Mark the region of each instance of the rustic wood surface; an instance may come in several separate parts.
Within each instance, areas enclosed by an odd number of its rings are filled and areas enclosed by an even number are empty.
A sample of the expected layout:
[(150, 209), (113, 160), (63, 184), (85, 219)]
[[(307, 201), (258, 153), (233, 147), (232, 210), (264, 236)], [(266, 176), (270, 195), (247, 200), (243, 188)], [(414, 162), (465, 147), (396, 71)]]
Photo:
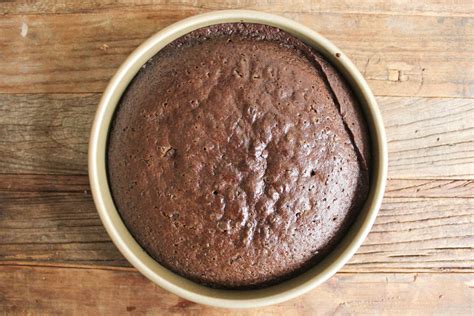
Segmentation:
[(410, 273), (388, 273), (354, 274), (340, 273), (308, 295), (271, 307), (243, 311), (216, 309), (186, 301), (154, 285), (133, 269), (92, 269), (85, 267), (38, 267), (10, 266), (0, 270), (0, 279), (9, 285), (2, 294), (6, 302), (4, 309), (7, 313), (27, 313), (33, 311), (38, 314), (56, 314), (79, 315), (100, 313), (104, 315), (141, 314), (170, 315), (260, 315), (278, 314), (285, 315), (304, 315), (311, 316), (320, 314), (329, 315), (336, 314), (340, 315), (376, 313), (382, 311), (386, 314), (398, 314), (406, 310), (410, 315), (433, 314), (456, 315), (467, 314), (466, 302), (472, 298), (470, 292), (474, 286), (471, 278), (468, 274), (446, 273), (442, 274)]
[[(333, 314), (474, 314), (474, 6), (471, 1), (358, 1), (256, 0), (224, 1), (210, 0), (117, 2), (109, 0), (69, 1), (8, 1), (0, 1), (0, 314), (166, 314), (254, 315), (282, 314), (295, 315)], [(111, 242), (100, 221), (91, 198), (87, 175), (87, 151), (88, 135), (100, 95), (113, 73), (131, 51), (158, 30), (184, 17), (212, 10), (230, 8), (254, 9), (280, 14), (304, 23), (330, 39), (352, 59), (367, 79), (376, 96), (385, 121), (389, 148), (389, 180), (382, 208), (372, 232), (352, 260), (331, 280), (300, 298), (271, 307), (244, 311), (214, 309), (185, 301), (153, 285), (132, 268)]]

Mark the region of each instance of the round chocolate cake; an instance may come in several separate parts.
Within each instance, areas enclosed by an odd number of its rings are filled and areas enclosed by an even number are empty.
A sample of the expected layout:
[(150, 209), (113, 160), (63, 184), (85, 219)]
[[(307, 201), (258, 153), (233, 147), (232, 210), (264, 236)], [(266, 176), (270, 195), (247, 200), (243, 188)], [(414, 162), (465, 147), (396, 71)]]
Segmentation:
[(270, 26), (242, 23), (214, 25), (197, 30), (172, 42), (146, 63), (128, 87), (117, 108), (110, 130), (107, 152), (108, 178), (115, 204), (126, 226), (143, 249), (158, 262), (175, 272), (199, 283), (220, 288), (253, 288), (267, 286), (284, 280), (311, 267), (331, 250), (345, 233), (366, 200), (369, 187), (370, 151), (367, 127), (356, 99), (340, 74), (322, 57), (307, 45), (286, 32)]

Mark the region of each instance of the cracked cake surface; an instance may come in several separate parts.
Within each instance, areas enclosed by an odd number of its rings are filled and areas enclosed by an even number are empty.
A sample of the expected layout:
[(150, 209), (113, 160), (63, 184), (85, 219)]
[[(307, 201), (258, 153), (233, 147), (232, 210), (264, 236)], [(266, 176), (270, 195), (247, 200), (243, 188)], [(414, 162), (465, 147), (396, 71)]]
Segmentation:
[(146, 252), (161, 264), (175, 272), (199, 283), (220, 288), (257, 288), (277, 283), (309, 268), (324, 257), (337, 243), (354, 220), (366, 199), (369, 187), (370, 155), (368, 131), (358, 103), (351, 90), (334, 67), (307, 45), (285, 32), (270, 26), (242, 23), (214, 25), (194, 31), (172, 42), (146, 63), (130, 84), (120, 100), (111, 125), (107, 149), (107, 167), (110, 188), (116, 206), (127, 228)]

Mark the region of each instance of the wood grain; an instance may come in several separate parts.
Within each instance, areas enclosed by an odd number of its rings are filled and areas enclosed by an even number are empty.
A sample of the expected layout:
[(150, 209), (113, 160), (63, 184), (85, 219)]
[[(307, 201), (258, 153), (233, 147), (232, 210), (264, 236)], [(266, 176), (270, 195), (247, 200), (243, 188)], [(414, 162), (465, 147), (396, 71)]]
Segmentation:
[(82, 192), (86, 195), (90, 193), (89, 182), (88, 177), (84, 175), (70, 176), (72, 175), (46, 175), (24, 174), (0, 174), (0, 191), (40, 192), (61, 192), (65, 193), (74, 192)]
[(87, 95), (70, 95), (32, 94), (28, 95), (0, 95), (0, 169), (2, 173), (61, 174), (87, 174), (87, 149), (90, 130), (100, 96), (95, 94)]
[[(0, 21), (0, 93), (27, 93), (102, 92), (116, 69), (137, 46), (160, 29), (182, 18), (205, 11), (197, 5), (178, 9), (172, 6), (158, 9), (124, 11), (120, 9), (103, 10), (99, 13), (91, 13), (23, 15), (5, 15)], [(302, 13), (272, 11), (294, 19), (316, 30), (327, 37), (348, 54), (365, 76), (376, 95), (395, 96), (451, 97), (474, 97), (474, 18), (467, 16), (397, 15), (370, 13), (307, 12), (303, 8)]]
[(0, 268), (0, 313), (31, 314), (49, 314), (85, 315), (108, 314), (114, 315), (129, 314), (205, 315), (265, 315), (274, 314), (297, 315), (341, 315), (364, 314), (391, 315), (395, 314), (412, 315), (446, 314), (459, 315), (469, 315), (472, 311), (474, 285), (473, 274), (338, 274), (316, 289), (297, 299), (270, 307), (242, 311), (212, 308), (186, 301), (154, 285), (135, 271), (121, 271), (41, 267), (25, 267), (5, 266)]
[(32, 2), (27, 0), (7, 1), (0, 2), (0, 14), (75, 13), (90, 13), (113, 9), (118, 9), (125, 11), (163, 10), (170, 9), (174, 10), (195, 8), (215, 10), (230, 9), (241, 9), (266, 10), (289, 12), (328, 12), (335, 13), (342, 12), (375, 13), (395, 15), (411, 14), (416, 15), (455, 15), (470, 16), (473, 10), (471, 1), (466, 0), (449, 2), (437, 0), (411, 1), (379, 1), (375, 2), (367, 0), (362, 1), (354, 0), (337, 1), (325, 0), (265, 0), (261, 1), (247, 0), (229, 0), (225, 1), (213, 0), (185, 0), (181, 1), (165, 0), (143, 0), (139, 1), (127, 0), (116, 1), (110, 0), (95, 1), (91, 0), (85, 1), (63, 0), (57, 1), (45, 0)]
[[(52, 94), (0, 95), (0, 167), (1, 173), (76, 175), (87, 174), (87, 150), (90, 128), (100, 96), (96, 94)], [(400, 179), (474, 179), (474, 99), (415, 98), (395, 97), (379, 97), (378, 101), (385, 122), (389, 146), (389, 177)]]
[(386, 129), (389, 152), (389, 178), (432, 178), (436, 179), (443, 178), (474, 179), (474, 99), (443, 99), (397, 98), (378, 98)]
[(0, 261), (11, 261), (66, 262), (78, 264), (115, 265), (128, 266), (128, 264), (112, 243), (101, 223), (89, 192), (90, 191), (72, 193), (56, 192), (2, 192), (0, 196)]
[[(473, 195), (474, 181), (390, 180), (388, 186), (386, 196), (376, 223), (364, 244), (343, 271), (349, 272), (436, 271), (474, 271), (474, 201)], [(43, 262), (52, 262), (77, 265), (129, 266), (111, 242), (100, 221), (88, 190), (83, 184), (87, 181), (85, 176), (59, 177), (54, 179), (50, 176), (39, 176), (28, 176), (22, 181), (15, 181), (15, 192), (12, 185), (4, 184), (0, 189), (0, 264), (18, 263), (39, 264)], [(31, 190), (46, 182), (50, 182), (47, 190)], [(0, 182), (8, 183), (10, 175), (1, 175)], [(450, 196), (443, 193), (449, 190)]]
[(403, 197), (426, 198), (474, 198), (474, 181), (466, 180), (419, 180), (415, 179), (405, 181), (401, 180), (397, 181), (389, 180), (385, 195), (388, 197)]

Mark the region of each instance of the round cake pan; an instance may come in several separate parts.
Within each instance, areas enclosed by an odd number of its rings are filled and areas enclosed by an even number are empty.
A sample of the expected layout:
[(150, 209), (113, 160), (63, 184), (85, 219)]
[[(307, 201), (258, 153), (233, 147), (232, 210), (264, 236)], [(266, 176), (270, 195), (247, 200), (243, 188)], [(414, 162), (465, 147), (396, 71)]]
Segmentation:
[[(89, 146), (89, 178), (94, 201), (103, 224), (115, 245), (134, 267), (157, 285), (190, 301), (218, 307), (241, 308), (258, 307), (282, 302), (296, 297), (313, 289), (331, 277), (350, 259), (360, 246), (372, 227), (381, 204), (385, 187), (388, 161), (385, 135), (383, 123), (375, 98), (363, 77), (347, 56), (328, 40), (313, 30), (292, 20), (275, 15), (255, 11), (229, 10), (208, 13), (187, 18), (161, 30), (142, 44), (125, 60), (109, 83), (101, 99), (92, 128)], [(373, 157), (370, 192), (366, 203), (352, 226), (337, 247), (324, 259), (308, 271), (285, 282), (266, 288), (254, 290), (223, 290), (211, 288), (198, 284), (176, 274), (165, 268), (149, 256), (134, 239), (124, 224), (114, 204), (108, 184), (106, 168), (106, 149), (109, 127), (116, 107), (125, 89), (143, 65), (163, 47), (185, 34), (199, 28), (211, 25), (231, 22), (241, 22), (265, 24), (285, 30), (314, 48), (329, 60), (344, 76), (358, 97), (369, 127)]]

